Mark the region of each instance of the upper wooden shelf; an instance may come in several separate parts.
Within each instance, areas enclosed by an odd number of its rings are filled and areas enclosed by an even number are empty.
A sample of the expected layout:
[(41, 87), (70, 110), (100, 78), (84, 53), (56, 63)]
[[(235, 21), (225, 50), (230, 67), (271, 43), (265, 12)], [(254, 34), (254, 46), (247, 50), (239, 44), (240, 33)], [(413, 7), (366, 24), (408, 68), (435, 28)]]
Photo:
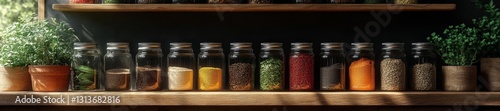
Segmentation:
[[(482, 106), (500, 106), (500, 92), (255, 92), (250, 92), (0, 92), (0, 105), (53, 105), (58, 106), (62, 105), (67, 106), (126, 105), (155, 106), (278, 106), (284, 105), (289, 106), (440, 106), (469, 105), (473, 106), (477, 105)], [(119, 103), (113, 100), (115, 103), (94, 103), (93, 100), (102, 97), (119, 97)], [(17, 98), (21, 99), (25, 96), (28, 98), (40, 98), (42, 103), (15, 103)], [(60, 97), (65, 98), (63, 103), (43, 103), (49, 97), (58, 98)], [(71, 102), (75, 97), (78, 98), (80, 97), (91, 98), (92, 101), (84, 100), (84, 103)], [(90, 103), (85, 103), (86, 101)]]
[(416, 4), (406, 5), (384, 4), (53, 4), (53, 9), (60, 11), (83, 12), (343, 12), (366, 11), (382, 11), (386, 10), (393, 11), (451, 11), (456, 9), (456, 4)]

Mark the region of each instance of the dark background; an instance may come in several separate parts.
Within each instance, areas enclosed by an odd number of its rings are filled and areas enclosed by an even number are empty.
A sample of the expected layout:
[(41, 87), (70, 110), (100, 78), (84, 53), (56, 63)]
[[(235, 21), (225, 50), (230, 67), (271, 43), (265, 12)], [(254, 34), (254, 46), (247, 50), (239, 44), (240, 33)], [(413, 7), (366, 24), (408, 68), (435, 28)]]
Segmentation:
[[(364, 31), (367, 24), (372, 24), (376, 23), (380, 28), (380, 33), (368, 38), (370, 42), (374, 43), (375, 55), (379, 58), (381, 51), (381, 43), (386, 42), (404, 42), (407, 56), (411, 57), (411, 43), (416, 42), (427, 42), (426, 38), (433, 32), (442, 33), (443, 29), (450, 25), (454, 25), (463, 23), (470, 24), (472, 18), (477, 18), (485, 13), (481, 10), (476, 8), (470, 0), (420, 0), (420, 3), (455, 3), (457, 7), (456, 11), (420, 12), (402, 12), (398, 14), (390, 14), (390, 21), (386, 27), (380, 25), (376, 18), (380, 16), (374, 16), (370, 13), (380, 13), (384, 11), (366, 12), (298, 12), (232, 13), (228, 12), (220, 13), (206, 13), (186, 12), (182, 13), (162, 12), (120, 12), (114, 13), (92, 12), (60, 12), (52, 9), (52, 4), (66, 4), (68, 0), (47, 0), (46, 8), (47, 18), (56, 18), (60, 20), (68, 22), (76, 31), (76, 35), (80, 37), (81, 41), (89, 42), (92, 41), (98, 43), (99, 47), (104, 55), (107, 42), (129, 42), (131, 47), (131, 53), (135, 56), (138, 42), (159, 42), (163, 44), (163, 50), (165, 57), (168, 53), (169, 43), (174, 42), (192, 42), (195, 54), (199, 53), (199, 42), (222, 42), (225, 54), (229, 54), (229, 42), (253, 42), (255, 53), (259, 55), (260, 43), (265, 42), (279, 42), (284, 43), (285, 54), (289, 55), (290, 43), (295, 42), (310, 42), (314, 43), (314, 53), (319, 56), (320, 42), (343, 42), (347, 45), (355, 41), (356, 32), (355, 26)], [(438, 89), (442, 90), (441, 81), (441, 71), (442, 59), (438, 64)], [(387, 16), (382, 16), (382, 19), (387, 20)], [(359, 38), (360, 42), (368, 42)], [(373, 26), (370, 30), (375, 31)], [(496, 1), (497, 7), (500, 3)], [(349, 47), (345, 47), (347, 52)]]

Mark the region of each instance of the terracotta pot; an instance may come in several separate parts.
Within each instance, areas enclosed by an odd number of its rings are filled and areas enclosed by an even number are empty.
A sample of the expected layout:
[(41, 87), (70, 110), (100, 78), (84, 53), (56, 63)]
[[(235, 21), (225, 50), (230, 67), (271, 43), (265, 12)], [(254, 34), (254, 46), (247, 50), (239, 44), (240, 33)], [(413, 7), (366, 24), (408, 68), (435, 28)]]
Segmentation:
[(500, 58), (483, 58), (480, 60), (481, 68), (480, 66), (481, 74), (487, 81), (487, 86), (490, 91), (500, 91)]
[(28, 67), (1, 67), (0, 65), (0, 91), (30, 91), (32, 90), (30, 76), (28, 72)]
[(46, 92), (69, 91), (68, 90), (70, 78), (70, 66), (59, 66), (55, 65), (43, 66), (31, 66), (30, 64), (29, 69), (29, 73), (31, 74), (31, 78), (33, 91)]
[(477, 83), (477, 70), (476, 66), (442, 66), (443, 76), (444, 90), (447, 91), (473, 91), (476, 89)]

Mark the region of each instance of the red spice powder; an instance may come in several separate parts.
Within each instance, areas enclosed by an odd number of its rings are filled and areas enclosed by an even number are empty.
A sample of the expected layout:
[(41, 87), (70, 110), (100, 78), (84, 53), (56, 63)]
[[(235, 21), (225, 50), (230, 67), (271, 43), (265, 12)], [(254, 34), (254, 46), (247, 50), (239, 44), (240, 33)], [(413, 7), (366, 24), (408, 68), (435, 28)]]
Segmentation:
[(290, 72), (290, 90), (313, 90), (314, 86), (314, 59), (313, 55), (305, 54), (301, 54), (294, 56), (290, 56), (290, 62), (289, 66)]

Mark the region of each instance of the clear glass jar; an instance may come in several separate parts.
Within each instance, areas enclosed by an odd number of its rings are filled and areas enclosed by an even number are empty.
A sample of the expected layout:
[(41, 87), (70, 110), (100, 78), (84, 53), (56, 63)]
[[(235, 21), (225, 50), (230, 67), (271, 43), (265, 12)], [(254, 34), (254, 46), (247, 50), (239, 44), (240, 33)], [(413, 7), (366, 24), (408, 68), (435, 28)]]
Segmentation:
[(101, 63), (100, 52), (97, 47), (98, 46), (94, 43), (74, 43), (74, 49), (72, 66), (71, 87), (72, 90), (85, 90), (87, 91), (98, 90), (101, 88), (100, 83), (100, 77), (103, 75), (100, 73), (101, 69)]
[(252, 46), (252, 43), (231, 43), (231, 50), (229, 56), (229, 70), (229, 89), (232, 90), (251, 90), (253, 89), (253, 85), (255, 70), (256, 55), (253, 52)]
[(381, 60), (380, 64), (381, 86), (381, 90), (394, 91), (398, 91), (407, 89), (406, 88), (406, 56), (404, 52), (404, 43), (382, 43), (383, 48), (382, 49)]
[(198, 89), (201, 90), (212, 90), (210, 91), (219, 90), (223, 90), (225, 74), (225, 57), (223, 52), (222, 45), (221, 43), (200, 43), (201, 47), (200, 52), (198, 56)]
[(412, 75), (411, 80), (412, 90), (427, 91), (436, 90), (436, 64), (437, 58), (435, 53), (434, 52), (434, 47), (432, 43), (412, 43), (412, 51), (413, 49), (412, 56), (413, 60), (412, 71)]
[(418, 2), (418, 0), (387, 0), (387, 3), (394, 4), (417, 4)]
[(322, 49), (320, 56), (321, 56), (320, 63), (320, 89), (323, 90), (344, 90), (346, 89), (345, 84), (346, 74), (345, 76), (346, 71), (345, 66), (345, 59), (343, 47), (343, 43), (321, 43), (322, 46), (321, 51)]
[(312, 45), (314, 44), (310, 43), (292, 43), (291, 46), (292, 44), (291, 52), (289, 56), (289, 74), (290, 72), (289, 81), (289, 90), (313, 90), (314, 88), (314, 55)]
[(136, 87), (135, 86), (136, 90), (141, 91), (153, 91), (160, 90), (161, 88), (161, 76), (162, 60), (163, 54), (161, 48), (161, 44), (159, 43), (138, 43), (139, 49), (138, 47), (138, 52), (136, 56), (136, 79), (135, 83)]
[(375, 57), (373, 50), (373, 44), (371, 43), (351, 43), (352, 47), (350, 52), (349, 55), (349, 79), (350, 83), (349, 88), (351, 90), (361, 90), (368, 91), (375, 90), (375, 65), (374, 61)]
[(330, 0), (330, 3), (337, 4), (349, 4), (356, 3), (356, 0)]
[(282, 43), (261, 43), (261, 49), (259, 61), (259, 65), (260, 69), (259, 73), (260, 83), (260, 89), (263, 90), (283, 90), (284, 88), (284, 82), (285, 76), (284, 74), (285, 70), (284, 53), (282, 47)]
[(168, 89), (171, 90), (193, 90), (194, 88), (194, 69), (196, 69), (196, 63), (195, 56), (192, 49), (192, 44), (190, 43), (170, 43), (170, 52), (169, 52), (167, 61), (168, 67), (167, 77), (168, 79)]
[(131, 70), (133, 65), (132, 64), (133, 61), (130, 52), (128, 43), (112, 42), (114, 43), (107, 43), (107, 52), (105, 55), (104, 59), (105, 81), (105, 90), (108, 91), (123, 91), (130, 90), (131, 88), (130, 82), (132, 77)]

